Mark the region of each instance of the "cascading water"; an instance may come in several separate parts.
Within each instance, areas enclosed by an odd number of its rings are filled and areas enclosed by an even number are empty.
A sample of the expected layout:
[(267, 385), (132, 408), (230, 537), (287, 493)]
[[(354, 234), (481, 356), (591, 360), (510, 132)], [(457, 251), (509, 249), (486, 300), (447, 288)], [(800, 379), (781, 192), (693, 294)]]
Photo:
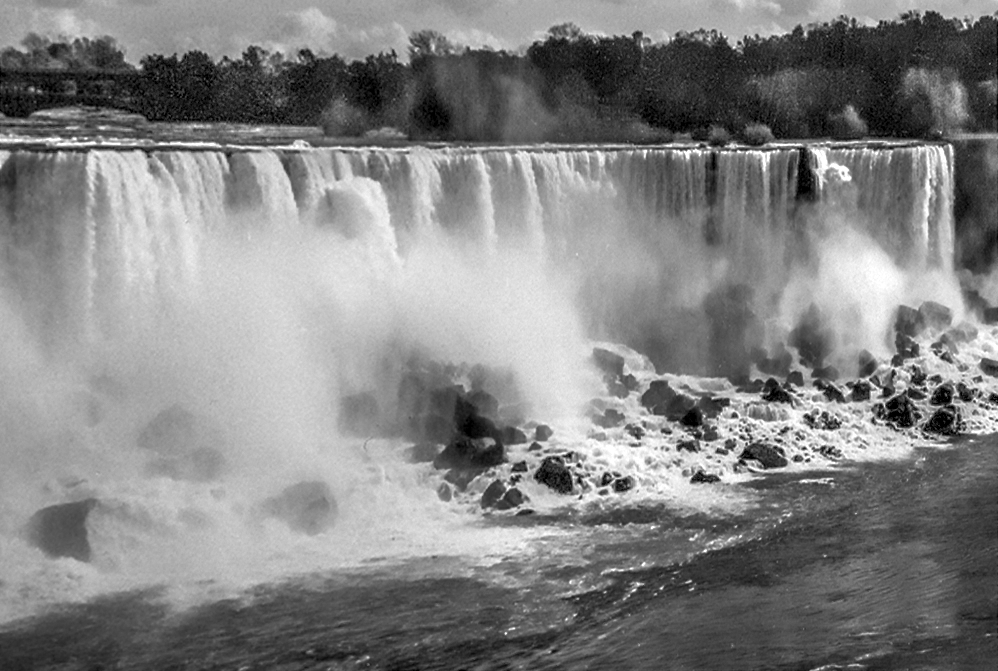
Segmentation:
[[(389, 553), (384, 538), (405, 538), (406, 552), (434, 552), (457, 522), (416, 475), (379, 462), (367, 448), (337, 436), (336, 408), (345, 396), (368, 392), (390, 412), (406, 362), (413, 358), (510, 370), (513, 382), (503, 403), (525, 409), (527, 420), (562, 422), (568, 436), (587, 399), (598, 393), (598, 378), (586, 365), (592, 338), (629, 343), (665, 368), (701, 374), (716, 372), (710, 322), (731, 316), (703, 309), (724, 287), (749, 286), (765, 323), (759, 335), (738, 334), (738, 352), (784, 340), (811, 303), (822, 309), (848, 349), (886, 350), (886, 320), (893, 305), (910, 297), (953, 299), (952, 152), (944, 146), (911, 147), (738, 150), (675, 149), (381, 149), (137, 150), (12, 151), (0, 154), (0, 237), (3, 241), (0, 423), (7, 441), (0, 454), (1, 590), (40, 584), (57, 572), (55, 597), (25, 590), (1, 616), (23, 613), (34, 602), (72, 598), (102, 589), (108, 575), (133, 575), (139, 585), (202, 565), (211, 578), (231, 569), (232, 553), (291, 571)], [(22, 539), (25, 520), (40, 507), (90, 497), (102, 502), (90, 521), (95, 573), (68, 559), (48, 560)], [(291, 483), (318, 479), (331, 484), (342, 520), (315, 552), (286, 528), (268, 523), (266, 500)], [(158, 412), (175, 406), (192, 409), (226, 436), (208, 453), (211, 468), (188, 477), (201, 466), (137, 447), (137, 438)], [(803, 160), (818, 184), (816, 202), (804, 197), (798, 178)], [(945, 282), (921, 282), (931, 270)]]

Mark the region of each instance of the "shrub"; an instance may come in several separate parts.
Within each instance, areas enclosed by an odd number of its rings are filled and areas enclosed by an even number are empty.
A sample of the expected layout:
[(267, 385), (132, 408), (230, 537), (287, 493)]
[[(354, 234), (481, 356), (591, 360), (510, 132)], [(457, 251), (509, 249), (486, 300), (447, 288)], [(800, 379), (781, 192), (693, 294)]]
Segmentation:
[(868, 133), (868, 128), (866, 122), (861, 118), (853, 105), (849, 104), (840, 113), (829, 115), (828, 120), (831, 137), (836, 140), (854, 140), (864, 138)]
[(710, 127), (707, 136), (707, 141), (710, 146), (726, 146), (731, 140), (731, 135), (724, 127), (715, 125)]
[(740, 135), (740, 140), (744, 143), (751, 146), (761, 146), (766, 144), (775, 140), (775, 137), (769, 126), (759, 123), (752, 123), (745, 126)]

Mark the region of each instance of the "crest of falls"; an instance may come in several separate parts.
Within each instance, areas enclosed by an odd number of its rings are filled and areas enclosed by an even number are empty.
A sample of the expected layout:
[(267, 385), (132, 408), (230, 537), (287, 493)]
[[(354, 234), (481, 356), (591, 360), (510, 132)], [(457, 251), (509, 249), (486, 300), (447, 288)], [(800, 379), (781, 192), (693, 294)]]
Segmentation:
[[(951, 276), (954, 246), (952, 217), (953, 155), (948, 145), (713, 150), (704, 148), (472, 149), (157, 150), (17, 151), (0, 154), (0, 226), (7, 250), (3, 270), (5, 300), (46, 351), (78, 354), (182, 323), (199, 309), (236, 311), (325, 333), (344, 360), (336, 367), (360, 375), (356, 348), (370, 361), (379, 356), (374, 340), (420, 346), (442, 357), (478, 357), (501, 364), (517, 358), (490, 340), (510, 339), (529, 350), (532, 332), (557, 348), (590, 337), (619, 340), (645, 350), (662, 366), (711, 373), (702, 302), (720, 287), (742, 285), (752, 289), (752, 310), (767, 318), (758, 344), (777, 339), (812, 302), (830, 313), (887, 308), (926, 286), (926, 275)], [(847, 333), (842, 336), (875, 351), (883, 333)]]

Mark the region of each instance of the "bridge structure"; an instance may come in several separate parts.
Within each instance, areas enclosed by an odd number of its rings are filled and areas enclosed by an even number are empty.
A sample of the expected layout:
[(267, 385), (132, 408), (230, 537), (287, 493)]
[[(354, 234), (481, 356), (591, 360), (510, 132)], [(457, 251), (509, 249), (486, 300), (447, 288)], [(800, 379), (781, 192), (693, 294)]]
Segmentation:
[(137, 112), (145, 74), (139, 70), (104, 70), (96, 69), (62, 70), (55, 69), (37, 70), (0, 68), (0, 113), (14, 117), (25, 117), (35, 111), (55, 107), (78, 105), (112, 107)]

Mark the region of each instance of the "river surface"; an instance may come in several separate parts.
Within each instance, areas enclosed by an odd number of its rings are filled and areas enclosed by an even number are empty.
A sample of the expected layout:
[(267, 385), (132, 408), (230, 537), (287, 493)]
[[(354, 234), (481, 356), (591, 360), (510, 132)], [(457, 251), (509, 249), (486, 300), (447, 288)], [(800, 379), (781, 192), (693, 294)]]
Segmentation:
[(319, 574), (256, 589), (244, 596), (179, 610), (166, 604), (157, 590), (114, 595), (6, 625), (0, 633), (0, 669), (27, 669), (865, 669), (988, 670), (998, 658), (998, 436), (919, 451), (908, 461), (844, 465), (829, 471), (765, 476), (739, 486), (751, 489), (757, 503), (734, 516), (679, 515), (656, 506), (495, 519), (482, 523), (550, 526), (553, 535), (524, 557), (512, 556), (486, 567), (457, 559), (429, 559), (332, 575)]

